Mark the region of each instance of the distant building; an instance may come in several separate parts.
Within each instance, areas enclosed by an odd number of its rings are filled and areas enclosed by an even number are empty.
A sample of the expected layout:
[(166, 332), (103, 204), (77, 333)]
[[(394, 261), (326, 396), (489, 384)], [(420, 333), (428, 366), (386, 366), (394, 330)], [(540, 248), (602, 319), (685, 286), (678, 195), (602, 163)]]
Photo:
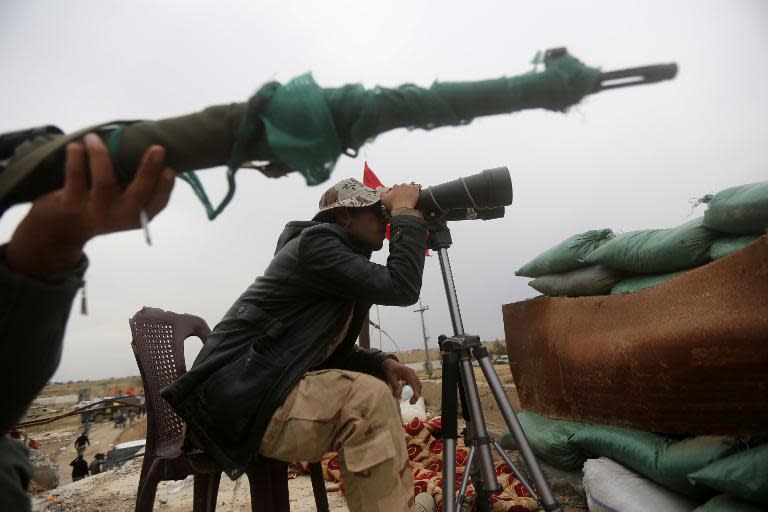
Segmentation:
[(35, 399), (32, 403), (42, 406), (49, 406), (67, 404), (73, 404), (79, 402), (78, 395), (72, 394), (67, 395), (58, 395), (40, 396)]

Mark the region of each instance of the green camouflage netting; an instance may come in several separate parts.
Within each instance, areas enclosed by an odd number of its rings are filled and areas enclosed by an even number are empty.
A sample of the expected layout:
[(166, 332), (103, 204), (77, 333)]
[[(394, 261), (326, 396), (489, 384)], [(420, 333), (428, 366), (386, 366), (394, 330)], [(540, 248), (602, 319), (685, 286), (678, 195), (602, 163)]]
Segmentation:
[(272, 81), (255, 93), (263, 107), (258, 114), (265, 127), (269, 154), (261, 157), (265, 160), (277, 160), (302, 173), (310, 186), (320, 183), (328, 178), (339, 156), (343, 153), (355, 154), (362, 145), (384, 132), (397, 128), (426, 129), (467, 124), (477, 117), (506, 113), (533, 108), (563, 111), (580, 101), (594, 86), (600, 74), (598, 69), (586, 66), (573, 56), (565, 55), (547, 62), (544, 71), (527, 73), (514, 77), (472, 82), (434, 83), (428, 90), (408, 83), (395, 88), (376, 87), (368, 90), (359, 84), (351, 84), (336, 88), (320, 88), (309, 73), (296, 78), (283, 86)]

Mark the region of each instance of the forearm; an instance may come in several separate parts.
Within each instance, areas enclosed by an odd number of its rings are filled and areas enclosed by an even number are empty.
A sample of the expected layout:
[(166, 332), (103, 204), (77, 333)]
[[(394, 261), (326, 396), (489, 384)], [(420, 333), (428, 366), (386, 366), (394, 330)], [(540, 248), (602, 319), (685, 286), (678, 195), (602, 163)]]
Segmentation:
[(68, 272), (53, 276), (44, 281), (25, 276), (9, 267), (6, 257), (7, 246), (0, 246), (0, 386), (14, 391), (9, 394), (6, 410), (0, 418), (0, 432), (8, 430), (24, 415), (29, 404), (54, 373), (60, 358), (63, 335), (74, 296), (83, 283), (82, 278), (88, 263), (84, 257)]
[(426, 224), (422, 218), (402, 209), (394, 211), (400, 213), (392, 217), (390, 243), (390, 252), (386, 265), (390, 275), (391, 298), (378, 301), (371, 301), (383, 305), (394, 305), (405, 306), (415, 303), (418, 299), (421, 288), (426, 248)]
[(310, 228), (307, 235), (302, 237), (300, 244), (299, 278), (304, 286), (323, 296), (338, 296), (372, 304), (409, 306), (417, 301), (420, 293), (426, 246), (426, 222), (413, 216), (398, 215), (392, 218), (390, 252), (385, 266), (371, 262), (363, 255), (350, 249), (338, 236), (324, 228), (316, 229)]
[(40, 236), (40, 232), (23, 233), (19, 235), (22, 230), (17, 230), (7, 248), (5, 255), (5, 262), (11, 270), (21, 275), (38, 280), (45, 280), (53, 276), (65, 273), (75, 268), (84, 257), (83, 248), (84, 243), (60, 243), (52, 244), (47, 240), (48, 236)]
[(365, 349), (357, 345), (353, 345), (351, 350), (343, 357), (337, 360), (337, 368), (354, 371), (368, 374), (384, 380), (385, 376), (382, 370), (382, 364), (385, 359), (390, 358), (398, 359), (393, 355), (374, 348)]

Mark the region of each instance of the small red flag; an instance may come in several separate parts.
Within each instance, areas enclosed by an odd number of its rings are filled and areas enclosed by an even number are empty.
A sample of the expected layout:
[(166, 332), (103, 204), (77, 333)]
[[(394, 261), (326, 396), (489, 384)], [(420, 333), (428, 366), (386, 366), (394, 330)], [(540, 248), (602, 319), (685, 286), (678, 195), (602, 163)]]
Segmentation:
[[(363, 184), (368, 187), (373, 189), (384, 188), (384, 186), (369, 166), (368, 165), (366, 160), (364, 164), (363, 180)], [(391, 225), (387, 224), (386, 231), (386, 239), (389, 240), (390, 238), (390, 226)]]
[(384, 188), (384, 186), (365, 161), (364, 165), (363, 180), (363, 184), (368, 187), (373, 189)]

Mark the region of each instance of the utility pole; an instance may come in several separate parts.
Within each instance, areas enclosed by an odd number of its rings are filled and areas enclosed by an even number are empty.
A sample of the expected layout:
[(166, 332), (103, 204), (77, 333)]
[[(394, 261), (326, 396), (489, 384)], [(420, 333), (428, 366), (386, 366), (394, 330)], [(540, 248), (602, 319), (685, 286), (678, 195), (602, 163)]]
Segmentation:
[(432, 377), (433, 368), (431, 363), (429, 359), (429, 352), (428, 341), (429, 337), (427, 334), (424, 316), (424, 312), (429, 310), (429, 306), (423, 306), (421, 299), (419, 299), (419, 309), (413, 311), (420, 313), (423, 336), (425, 351), (425, 359), (424, 368), (430, 378)]

